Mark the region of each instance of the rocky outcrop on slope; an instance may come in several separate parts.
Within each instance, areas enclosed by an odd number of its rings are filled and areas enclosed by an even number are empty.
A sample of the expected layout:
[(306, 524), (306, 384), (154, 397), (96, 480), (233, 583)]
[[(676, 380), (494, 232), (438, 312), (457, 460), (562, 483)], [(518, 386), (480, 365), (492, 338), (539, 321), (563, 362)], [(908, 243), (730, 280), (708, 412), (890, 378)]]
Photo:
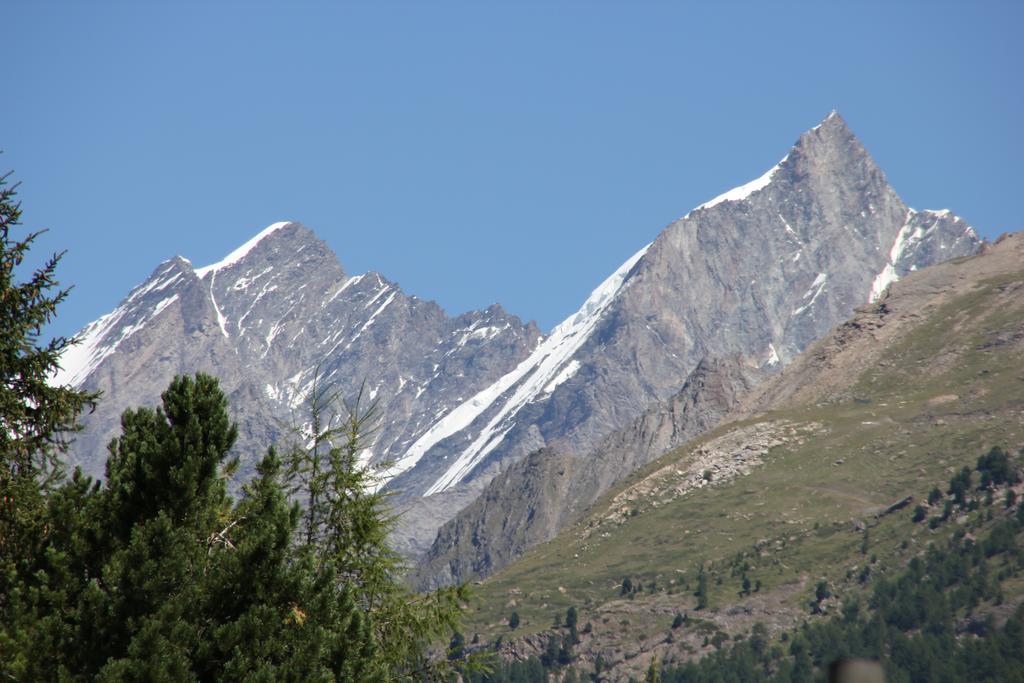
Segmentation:
[(704, 359), (687, 380), (680, 392), (667, 401), (652, 407), (621, 429), (607, 436), (593, 452), (581, 456), (544, 449), (533, 452), (493, 479), (475, 501), (442, 527), (416, 573), (417, 584), (425, 588), (487, 576), (515, 559), (529, 548), (550, 539), (578, 519), (609, 488), (646, 463), (716, 425), (767, 373), (744, 364), (740, 359)]

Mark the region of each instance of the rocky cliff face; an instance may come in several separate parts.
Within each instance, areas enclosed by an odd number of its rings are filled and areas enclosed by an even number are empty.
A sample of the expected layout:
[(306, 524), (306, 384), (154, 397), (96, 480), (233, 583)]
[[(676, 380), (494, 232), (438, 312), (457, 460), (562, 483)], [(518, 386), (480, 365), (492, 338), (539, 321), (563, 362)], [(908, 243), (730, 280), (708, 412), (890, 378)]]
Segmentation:
[(134, 289), (116, 310), (82, 330), (83, 343), (65, 356), (58, 381), (104, 392), (97, 412), (85, 418), (86, 429), (78, 438), (71, 456), (91, 474), (100, 474), (105, 455), (104, 444), (117, 431), (119, 414), (127, 407), (153, 404), (175, 374), (203, 371), (219, 376), (240, 426), (238, 450), (245, 471), (267, 448), (305, 420), (304, 403), (317, 373), (351, 398), (364, 382), (370, 397), (379, 400), (385, 419), (369, 459), (394, 460), (442, 413), (509, 371), (537, 345), (539, 331), (496, 306), (451, 319), (434, 303), (405, 295), (398, 286), (376, 273), (348, 277), (329, 248), (298, 222), (272, 225), (217, 264), (197, 269), (180, 256), (160, 265), (146, 282)]
[(605, 437), (593, 451), (584, 455), (563, 453), (547, 448), (531, 453), (491, 480), (479, 497), (439, 530), (437, 538), (417, 569), (414, 580), (423, 590), (493, 574), (533, 546), (554, 538), (559, 531), (577, 521), (598, 498), (623, 478), (669, 450), (714, 427), (769, 373), (734, 359), (702, 359), (677, 395), (650, 408), (626, 426)]

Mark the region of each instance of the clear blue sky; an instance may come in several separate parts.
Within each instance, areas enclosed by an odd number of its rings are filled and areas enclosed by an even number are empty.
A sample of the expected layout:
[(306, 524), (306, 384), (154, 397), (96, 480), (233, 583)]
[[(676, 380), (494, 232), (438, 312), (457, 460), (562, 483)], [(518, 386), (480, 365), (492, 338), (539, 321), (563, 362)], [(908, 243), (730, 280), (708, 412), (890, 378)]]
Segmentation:
[(4, 104), (0, 111), (0, 168), (16, 170), (28, 228), (50, 228), (38, 251), (68, 249), (60, 279), (76, 287), (52, 332), (68, 334), (112, 308), (162, 260), (181, 253), (198, 266), (216, 260), (275, 220), (302, 220), (330, 244), (350, 274), (377, 269), (412, 294), (436, 300), (452, 314), (496, 302), (547, 329), (574, 310), (594, 286), (671, 221), (713, 196), (758, 176), (783, 156), (799, 134), (838, 108), (911, 207), (954, 209), (988, 237), (1024, 227), (1019, 205), (1024, 194), (1024, 54), (1022, 2), (542, 2), (317, 3), (303, 2), (7, 2), (0, 10), (4, 31)]

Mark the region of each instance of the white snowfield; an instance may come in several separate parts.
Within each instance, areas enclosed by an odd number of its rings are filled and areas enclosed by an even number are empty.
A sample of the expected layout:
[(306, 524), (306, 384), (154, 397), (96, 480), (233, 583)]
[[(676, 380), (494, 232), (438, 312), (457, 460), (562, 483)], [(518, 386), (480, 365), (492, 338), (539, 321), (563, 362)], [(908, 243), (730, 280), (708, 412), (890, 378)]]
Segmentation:
[(135, 303), (148, 293), (163, 290), (180, 280), (181, 272), (167, 277), (160, 277), (174, 268), (174, 263), (170, 263), (150, 282), (141, 284), (131, 291), (127, 299), (113, 311), (92, 322), (76, 335), (79, 343), (65, 349), (60, 360), (60, 368), (49, 380), (52, 386), (64, 386), (79, 387), (93, 371), (127, 339), (144, 327), (146, 323), (158, 317), (164, 310), (178, 299), (178, 294), (174, 294), (161, 300), (141, 318), (131, 323), (126, 321), (136, 309)]
[(208, 274), (224, 269), (242, 260), (263, 239), (272, 233), (291, 223), (288, 221), (274, 223), (269, 226), (258, 233), (253, 237), (231, 252), (222, 260), (210, 265), (193, 270), (201, 280)]

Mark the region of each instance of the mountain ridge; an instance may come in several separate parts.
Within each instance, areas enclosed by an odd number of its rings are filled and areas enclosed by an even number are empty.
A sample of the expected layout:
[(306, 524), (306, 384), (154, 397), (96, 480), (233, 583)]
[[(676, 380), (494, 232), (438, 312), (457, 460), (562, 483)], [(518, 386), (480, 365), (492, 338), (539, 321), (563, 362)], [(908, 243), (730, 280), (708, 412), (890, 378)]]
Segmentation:
[(438, 527), (457, 513), (499, 473), (540, 447), (580, 456), (651, 407), (674, 396), (704, 357), (737, 357), (755, 366), (780, 367), (872, 295), (881, 283), (950, 256), (973, 253), (980, 244), (971, 227), (950, 213), (910, 212), (840, 116), (834, 113), (800, 137), (785, 158), (760, 179), (719, 196), (675, 221), (597, 287), (580, 309), (547, 334), (496, 307), (451, 318), (436, 304), (411, 297), (378, 273), (348, 276), (329, 247), (298, 223), (273, 223), (219, 262), (185, 274), (185, 260), (174, 260), (133, 291), (118, 308), (86, 328), (85, 356), (96, 362), (68, 366), (88, 368), (80, 386), (107, 392), (99, 416), (90, 416), (72, 458), (96, 475), (98, 455), (124, 407), (150, 403), (174, 373), (206, 370), (222, 376), (244, 428), (240, 443), (245, 468), (262, 448), (289, 435), (278, 422), (295, 418), (317, 372), (351, 396), (365, 380), (371, 398), (379, 396), (386, 419), (365, 461), (393, 463), (380, 482), (397, 493), (396, 504), (421, 508), (399, 522), (402, 551), (416, 555), (433, 541)]
[[(702, 204), (663, 230), (630, 271), (629, 283), (582, 349), (581, 365), (574, 376), (554, 393), (546, 410), (527, 405), (527, 417), (507, 433), (520, 439), (508, 450), (549, 447), (567, 457), (607, 457), (597, 454), (600, 439), (624, 427), (643, 410), (660, 410), (702, 360), (710, 356), (739, 358), (754, 366), (777, 369), (875, 295), (883, 276), (888, 284), (916, 269), (950, 257), (973, 253), (981, 244), (971, 227), (950, 212), (915, 212), (905, 205), (887, 183), (885, 177), (838, 113), (832, 113), (819, 125), (802, 134), (788, 154), (761, 177)], [(468, 580), (467, 565), (492, 569), (529, 545), (552, 537), (551, 527), (524, 532), (520, 539), (505, 538), (517, 549), (496, 547), (494, 535), (482, 543), (478, 531), (491, 525), (479, 506), (461, 511), (435, 540), (424, 561), (442, 573), (452, 570), (454, 580)], [(516, 500), (520, 493), (539, 490), (519, 477), (505, 476), (495, 484), (507, 487), (501, 496), (493, 490), (482, 495)], [(519, 505), (521, 510), (545, 509), (554, 519), (572, 518), (550, 508), (566, 504), (554, 496), (547, 501)], [(503, 507), (527, 528), (531, 523), (508, 502)], [(543, 433), (546, 419), (560, 429), (549, 439)], [(619, 401), (608, 401), (607, 396), (626, 397)]]

